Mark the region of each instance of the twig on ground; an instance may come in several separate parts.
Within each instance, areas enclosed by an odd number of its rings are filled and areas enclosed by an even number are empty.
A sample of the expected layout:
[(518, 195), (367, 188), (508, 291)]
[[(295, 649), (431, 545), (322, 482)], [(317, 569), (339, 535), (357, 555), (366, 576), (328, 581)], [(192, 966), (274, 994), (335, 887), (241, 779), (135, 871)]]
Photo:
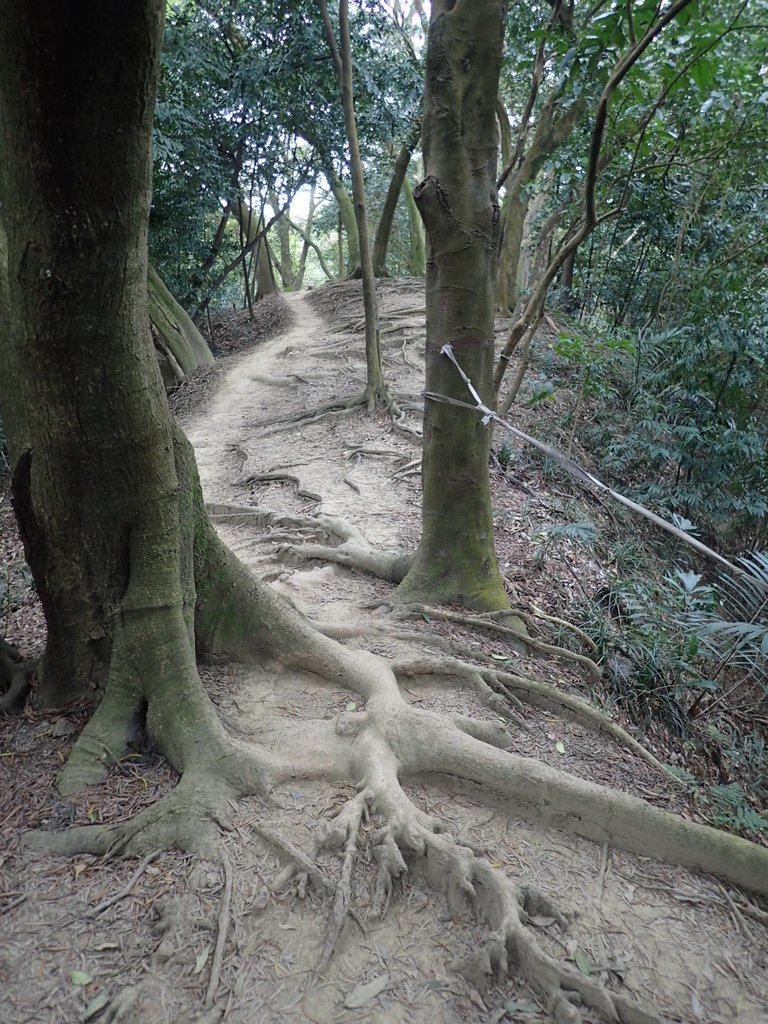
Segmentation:
[(89, 918), (94, 918), (100, 915), (112, 906), (130, 894), (133, 888), (148, 866), (162, 854), (163, 850), (155, 850), (148, 855), (141, 861), (136, 870), (124, 887), (118, 892), (101, 903), (88, 914)]
[(206, 1011), (212, 1007), (218, 986), (226, 941), (229, 926), (231, 901), (233, 885), (233, 873), (231, 863), (226, 851), (222, 850), (221, 855), (224, 877), (224, 884), (217, 926), (217, 936), (211, 971), (204, 1004)]

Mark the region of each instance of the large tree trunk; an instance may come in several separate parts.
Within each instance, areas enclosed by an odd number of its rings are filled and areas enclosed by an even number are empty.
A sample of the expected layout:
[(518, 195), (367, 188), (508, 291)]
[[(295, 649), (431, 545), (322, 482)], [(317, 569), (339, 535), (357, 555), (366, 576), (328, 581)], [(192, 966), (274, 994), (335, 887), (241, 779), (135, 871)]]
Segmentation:
[(255, 251), (255, 265), (256, 301), (261, 300), (269, 295), (277, 294), (279, 290), (275, 278), (271, 255), (267, 238), (265, 235), (259, 242)]
[(244, 253), (254, 251), (254, 274), (256, 286), (256, 300), (259, 301), (265, 297), (278, 292), (267, 237), (264, 233), (264, 213), (257, 215), (245, 202), (239, 200), (232, 204), (232, 212), (240, 227), (242, 243)]
[[(178, 490), (170, 423), (147, 318), (147, 226), (150, 197), (150, 145), (163, 0), (147, 0), (138, 16), (127, 18), (122, 4), (90, 2), (67, 6), (48, 0), (30, 6), (20, 0), (5, 6), (0, 59), (2, 92), (3, 212), (8, 239), (10, 329), (2, 331), (3, 354), (18, 401), (3, 409), (14, 465), (14, 500), (28, 558), (48, 624), (48, 644), (40, 673), (40, 700), (57, 704), (97, 694), (107, 677), (118, 620), (124, 634), (153, 608), (163, 608), (163, 617), (181, 627), (183, 602), (178, 549)], [(109, 62), (90, 59), (103, 47), (115, 56)]]
[[(427, 302), (426, 391), (466, 402), (471, 398), (453, 363), (440, 352), (447, 343), (486, 405), (492, 405), (495, 279), (499, 245), (499, 210), (496, 198), (497, 142), (496, 107), (506, 5), (500, 0), (433, 0), (428, 42), (423, 127), (425, 178), (415, 192), (428, 240), (426, 296)], [(508, 604), (495, 553), (488, 467), (490, 436), (477, 413), (427, 399), (424, 421), (422, 536), (412, 567), (399, 589), (403, 598), (446, 602), (455, 601), (481, 609), (501, 609)]]
[[(277, 219), (274, 226), (279, 240), (280, 256), (278, 267), (284, 291), (291, 291), (296, 290), (296, 275), (293, 264), (293, 258), (291, 248), (290, 225), (287, 213)], [(270, 193), (269, 199), (274, 212), (278, 213), (280, 209), (279, 201), (274, 193)]]
[[(147, 237), (151, 175), (151, 133), (165, 0), (144, 0), (128, 10), (115, 0), (64, 6), (51, 0), (6, 3), (0, 42), (0, 132), (4, 156), (0, 166), (5, 260), (0, 298), (5, 316), (0, 333), (0, 362), (4, 369), (2, 408), (13, 466), (13, 500), (29, 563), (46, 618), (47, 644), (38, 672), (37, 703), (55, 706), (78, 700), (99, 702), (58, 780), (64, 794), (100, 779), (144, 732), (180, 772), (212, 771), (211, 757), (220, 756), (225, 736), (203, 689), (195, 666), (195, 634), (208, 637), (226, 622), (230, 632), (242, 635), (234, 606), (247, 587), (205, 517), (192, 452), (170, 417), (149, 328), (147, 289)], [(203, 787), (184, 782), (173, 799), (192, 801), (203, 804)], [(250, 611), (263, 594), (246, 603)]]

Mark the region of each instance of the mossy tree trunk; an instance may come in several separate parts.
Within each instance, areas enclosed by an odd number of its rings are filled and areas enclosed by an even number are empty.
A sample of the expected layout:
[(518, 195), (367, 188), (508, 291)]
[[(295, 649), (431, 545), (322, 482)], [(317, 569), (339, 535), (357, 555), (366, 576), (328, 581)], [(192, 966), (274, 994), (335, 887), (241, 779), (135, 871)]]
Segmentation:
[[(3, 154), (3, 212), (8, 240), (10, 329), (2, 331), (3, 356), (18, 400), (4, 413), (14, 465), (14, 502), (29, 562), (46, 615), (49, 640), (40, 672), (40, 700), (56, 704), (98, 694), (106, 682), (118, 628), (125, 637), (155, 609), (177, 631), (184, 627), (182, 612), (189, 599), (181, 584), (178, 537), (178, 491), (171, 427), (147, 318), (147, 226), (150, 198), (150, 138), (164, 3), (147, 0), (130, 19), (119, 3), (84, 3), (66, 7), (49, 0), (30, 6), (20, 0), (5, 6), (0, 71)], [(115, 59), (94, 61), (91, 55), (104, 49)]]
[[(423, 123), (425, 178), (414, 192), (427, 235), (427, 303), (426, 391), (465, 401), (471, 398), (454, 365), (440, 352), (447, 343), (483, 400), (491, 406), (494, 351), (494, 310), (496, 271), (500, 243), (499, 210), (496, 196), (497, 146), (496, 105), (506, 6), (501, 0), (433, 0), (429, 31)], [(503, 609), (508, 603), (495, 554), (488, 468), (490, 434), (476, 413), (429, 400), (425, 404), (423, 469), (422, 537), (411, 569), (398, 590), (407, 600), (456, 601), (481, 609)]]

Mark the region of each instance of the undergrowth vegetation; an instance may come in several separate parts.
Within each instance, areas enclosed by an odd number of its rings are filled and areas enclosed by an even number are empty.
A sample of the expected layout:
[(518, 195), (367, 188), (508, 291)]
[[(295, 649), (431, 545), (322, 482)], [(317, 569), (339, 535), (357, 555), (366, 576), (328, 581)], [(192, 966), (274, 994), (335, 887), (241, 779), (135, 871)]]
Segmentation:
[[(608, 583), (592, 594), (585, 594), (569, 614), (596, 646), (596, 660), (603, 669), (603, 680), (593, 697), (656, 741), (702, 812), (711, 823), (768, 843), (768, 818), (761, 811), (768, 801), (768, 551), (753, 551), (735, 560), (741, 575), (692, 570), (690, 557), (680, 544), (626, 537), (627, 522), (618, 519), (610, 531), (575, 516), (572, 521), (544, 528), (539, 534), (536, 558), (541, 562), (561, 544), (582, 545), (605, 567)], [(557, 633), (557, 643), (575, 648), (577, 642), (569, 629)], [(688, 519), (676, 517), (678, 527), (694, 530)]]

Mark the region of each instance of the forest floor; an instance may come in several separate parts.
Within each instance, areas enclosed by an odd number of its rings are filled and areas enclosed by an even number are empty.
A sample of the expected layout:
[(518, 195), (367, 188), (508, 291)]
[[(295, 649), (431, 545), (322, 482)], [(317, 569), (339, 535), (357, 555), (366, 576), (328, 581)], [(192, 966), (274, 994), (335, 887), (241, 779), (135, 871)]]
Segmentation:
[[(375, 868), (363, 842), (352, 883), (352, 909), (327, 969), (315, 970), (333, 912), (333, 894), (280, 885), (288, 848), (311, 852), (318, 825), (355, 792), (307, 779), (277, 788), (268, 809), (260, 798), (243, 799), (226, 814), (224, 841), (233, 872), (182, 853), (158, 851), (140, 862), (81, 857), (69, 860), (26, 852), (21, 841), (28, 828), (124, 820), (174, 786), (174, 771), (149, 753), (124, 760), (105, 782), (70, 803), (57, 798), (53, 780), (86, 716), (81, 710), (49, 715), (31, 709), (0, 724), (0, 1019), (6, 1024), (65, 1024), (85, 1020), (146, 1024), (422, 1022), (540, 1022), (548, 1019), (546, 1004), (514, 975), (500, 986), (485, 983), (474, 959), (486, 932), (484, 923), (435, 892), (417, 871), (398, 880), (383, 918), (370, 915)], [(381, 282), (384, 370), (403, 412), (398, 419), (348, 406), (365, 388), (359, 283), (342, 283), (264, 303), (255, 326), (234, 313), (217, 325), (215, 340), (224, 354), (213, 371), (189, 381), (171, 401), (194, 446), (208, 506), (235, 505), (280, 513), (265, 530), (221, 516), (218, 529), (240, 558), (311, 617), (340, 630), (359, 627), (357, 645), (391, 659), (429, 649), (435, 636), (460, 646), (466, 659), (522, 671), (592, 700), (601, 694), (579, 665), (565, 658), (522, 655), (510, 638), (426, 613), (406, 622), (411, 637), (398, 636), (384, 607), (393, 585), (301, 554), (301, 541), (335, 543), (327, 525), (340, 516), (378, 549), (413, 548), (419, 534), (419, 442), (424, 332), (423, 281)], [(446, 776), (408, 779), (403, 788), (417, 806), (440, 817), (449, 834), (493, 864), (549, 895), (570, 918), (566, 933), (549, 913), (531, 918), (539, 942), (552, 957), (654, 1009), (664, 1020), (711, 1024), (764, 1024), (768, 1018), (768, 916), (713, 878), (595, 844), (521, 818), (500, 796)], [(606, 565), (595, 550), (567, 538), (548, 544), (552, 527), (585, 520), (617, 528), (616, 516), (592, 495), (576, 493), (542, 472), (536, 460), (517, 454), (513, 479), (496, 464), (493, 477), (497, 551), (513, 605), (568, 619), (570, 608), (606, 583)], [(230, 731), (265, 745), (323, 756), (316, 724), (351, 709), (355, 697), (309, 675), (286, 677), (227, 663), (200, 669), (211, 697)], [(527, 707), (514, 732), (514, 751), (693, 818), (697, 814), (670, 779), (612, 741), (551, 713)], [(42, 625), (5, 494), (0, 497), (0, 631), (28, 656), (42, 643)], [(493, 717), (473, 689), (433, 677), (415, 677), (403, 695), (424, 709), (485, 719)], [(209, 985), (224, 908), (228, 921), (218, 986)], [(337, 857), (320, 853), (318, 862), (330, 878), (340, 871)], [(662, 758), (670, 756), (661, 732), (645, 739)], [(540, 411), (522, 409), (515, 422), (524, 429)]]

